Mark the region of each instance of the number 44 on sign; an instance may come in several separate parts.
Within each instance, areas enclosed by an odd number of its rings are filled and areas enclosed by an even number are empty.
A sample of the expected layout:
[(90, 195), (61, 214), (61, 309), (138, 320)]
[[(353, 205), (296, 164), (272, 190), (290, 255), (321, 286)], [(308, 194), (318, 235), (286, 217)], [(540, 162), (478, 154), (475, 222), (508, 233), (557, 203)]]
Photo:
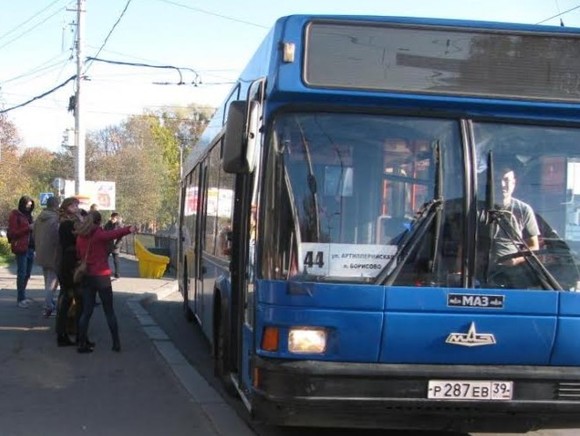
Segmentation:
[(348, 277), (375, 277), (389, 261), (396, 251), (397, 247), (389, 245), (321, 243), (300, 243), (299, 250), (300, 268), (303, 273), (312, 275), (323, 276)]

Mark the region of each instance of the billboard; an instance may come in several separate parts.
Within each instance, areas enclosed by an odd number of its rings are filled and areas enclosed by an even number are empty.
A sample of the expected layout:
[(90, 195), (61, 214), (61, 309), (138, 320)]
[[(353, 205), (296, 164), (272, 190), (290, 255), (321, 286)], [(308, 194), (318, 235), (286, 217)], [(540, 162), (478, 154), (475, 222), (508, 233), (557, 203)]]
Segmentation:
[(64, 195), (66, 197), (70, 197), (75, 196), (79, 198), (81, 207), (88, 210), (91, 204), (96, 204), (99, 210), (116, 210), (116, 187), (115, 182), (105, 181), (85, 181), (83, 191), (79, 195), (75, 195), (75, 184), (74, 180), (65, 180)]

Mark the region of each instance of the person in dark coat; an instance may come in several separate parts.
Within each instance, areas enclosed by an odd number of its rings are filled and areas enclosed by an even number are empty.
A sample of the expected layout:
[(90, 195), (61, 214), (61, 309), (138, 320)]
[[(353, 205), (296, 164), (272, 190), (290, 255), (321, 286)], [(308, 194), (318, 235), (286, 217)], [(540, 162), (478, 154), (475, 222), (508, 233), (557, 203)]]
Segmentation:
[(59, 202), (58, 197), (49, 197), (46, 203), (46, 207), (40, 214), (36, 220), (34, 226), (33, 233), (36, 255), (35, 260), (36, 264), (42, 267), (44, 280), (45, 292), (44, 315), (49, 316), (56, 313), (56, 307), (54, 299), (56, 291), (58, 287), (58, 273), (59, 269), (61, 252), (59, 244), (59, 217), (58, 210)]
[[(122, 238), (120, 238), (109, 242), (109, 251), (111, 256), (113, 260), (114, 272), (114, 277), (119, 279), (119, 263), (118, 259), (120, 252), (120, 247)], [(110, 216), (110, 218), (104, 227), (104, 230), (114, 230), (120, 228), (121, 226), (119, 213), (113, 212)]]
[(8, 233), (8, 237), (11, 247), (11, 251), (15, 254), (17, 266), (17, 278), (16, 282), (17, 288), (17, 305), (21, 308), (27, 308), (32, 300), (26, 298), (26, 288), (31, 274), (34, 257), (34, 240), (32, 236), (33, 224), (33, 219), (32, 214), (35, 204), (32, 198), (28, 196), (22, 196), (19, 201), (17, 209), (12, 210), (9, 216)]
[(60, 286), (60, 291), (57, 303), (56, 329), (58, 346), (64, 346), (75, 345), (75, 342), (70, 339), (67, 329), (67, 321), (69, 311), (74, 300), (76, 318), (75, 322), (78, 332), (78, 321), (80, 318), (82, 302), (79, 290), (73, 279), (75, 267), (77, 263), (75, 227), (81, 222), (81, 217), (79, 209), (79, 200), (74, 197), (69, 197), (64, 199), (59, 209), (59, 240), (61, 252), (61, 260), (58, 275)]

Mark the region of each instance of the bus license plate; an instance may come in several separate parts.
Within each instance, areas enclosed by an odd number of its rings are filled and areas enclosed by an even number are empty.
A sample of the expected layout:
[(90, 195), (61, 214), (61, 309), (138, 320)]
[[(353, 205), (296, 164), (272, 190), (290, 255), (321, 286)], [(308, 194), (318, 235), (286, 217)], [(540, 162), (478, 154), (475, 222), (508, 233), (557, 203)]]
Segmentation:
[(427, 399), (434, 399), (459, 400), (488, 400), (492, 401), (511, 400), (513, 392), (513, 382), (509, 381), (484, 381), (462, 380), (430, 380), (428, 384), (428, 390)]

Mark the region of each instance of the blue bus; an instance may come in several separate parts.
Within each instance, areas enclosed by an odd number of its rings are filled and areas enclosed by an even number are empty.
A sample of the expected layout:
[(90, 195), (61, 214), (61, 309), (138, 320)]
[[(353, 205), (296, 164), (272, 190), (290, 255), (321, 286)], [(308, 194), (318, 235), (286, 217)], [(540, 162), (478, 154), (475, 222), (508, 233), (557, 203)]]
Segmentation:
[(186, 318), (197, 321), (212, 346), (216, 374), (240, 397), (255, 419), (275, 425), (478, 431), (525, 431), (537, 428), (580, 428), (580, 276), (578, 267), (580, 244), (580, 29), (501, 23), (394, 17), (294, 15), (278, 19), (185, 162), (181, 188), (180, 234), (178, 274)]

